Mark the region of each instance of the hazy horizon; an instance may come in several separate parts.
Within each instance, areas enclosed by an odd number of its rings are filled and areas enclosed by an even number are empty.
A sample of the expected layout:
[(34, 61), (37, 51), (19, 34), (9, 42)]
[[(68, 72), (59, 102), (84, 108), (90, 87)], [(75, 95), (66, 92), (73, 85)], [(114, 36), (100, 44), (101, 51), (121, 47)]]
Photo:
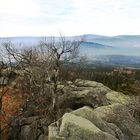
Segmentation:
[[(74, 37), (79, 36), (90, 35), (94, 35), (97, 36), (95, 35), (100, 36), (111, 37), (124, 36), (140, 36), (140, 34), (124, 34), (110, 35), (96, 34), (92, 33), (94, 34), (89, 33), (91, 34), (86, 33), (88, 34), (82, 34), (76, 35), (72, 34), (74, 35), (70, 35), (62, 34), (66, 37)], [(27, 37), (52, 37), (52, 36), (56, 37), (60, 37), (60, 36), (59, 32), (58, 35), (24, 35), (10, 36), (0, 36), (0, 38), (14, 38)]]

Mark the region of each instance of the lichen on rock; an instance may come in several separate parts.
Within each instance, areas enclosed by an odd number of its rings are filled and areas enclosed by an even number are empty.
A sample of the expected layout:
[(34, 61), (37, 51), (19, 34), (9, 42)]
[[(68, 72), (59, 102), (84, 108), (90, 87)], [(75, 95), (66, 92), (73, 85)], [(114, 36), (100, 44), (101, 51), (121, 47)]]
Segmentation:
[[(38, 117), (25, 118), (21, 121), (22, 125), (18, 134), (18, 138), (22, 138), (18, 140), (26, 139), (27, 140), (35, 139), (40, 140), (46, 140), (48, 136), (48, 140), (140, 140), (140, 125), (130, 113), (127, 107), (133, 100), (128, 96), (123, 94), (124, 93), (114, 91), (110, 89), (102, 84), (94, 81), (90, 81), (86, 80), (85, 81), (77, 80), (75, 84), (70, 86), (63, 87), (63, 94), (58, 97), (57, 105), (59, 110), (56, 115), (58, 119), (58, 121), (51, 123), (47, 117), (37, 119)], [(42, 126), (38, 126), (38, 122)], [(12, 133), (14, 136), (14, 131)]]

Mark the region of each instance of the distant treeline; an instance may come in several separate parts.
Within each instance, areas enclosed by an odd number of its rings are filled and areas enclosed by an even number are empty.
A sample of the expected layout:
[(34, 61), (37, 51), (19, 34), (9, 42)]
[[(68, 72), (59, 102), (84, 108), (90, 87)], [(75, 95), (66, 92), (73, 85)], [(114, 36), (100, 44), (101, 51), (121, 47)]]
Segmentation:
[(91, 80), (103, 83), (105, 85), (114, 90), (122, 92), (126, 94), (133, 95), (135, 94), (136, 95), (140, 94), (140, 69), (129, 68), (115, 67), (103, 66), (85, 65), (81, 65), (80, 63), (78, 64), (69, 64), (62, 68), (62, 78), (66, 80), (71, 79), (71, 80), (75, 80), (77, 78), (89, 80)]

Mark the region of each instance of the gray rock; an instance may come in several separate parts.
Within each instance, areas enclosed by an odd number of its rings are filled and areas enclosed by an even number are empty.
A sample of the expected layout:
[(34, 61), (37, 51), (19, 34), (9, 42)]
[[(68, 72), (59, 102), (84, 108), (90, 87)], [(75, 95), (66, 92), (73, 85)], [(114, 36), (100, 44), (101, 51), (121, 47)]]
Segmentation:
[[(64, 85), (58, 86), (63, 89), (62, 94), (58, 98), (57, 105), (59, 109), (56, 115), (59, 121), (51, 123), (51, 117), (49, 118), (43, 117), (45, 118), (36, 117), (24, 118), (19, 121), (18, 129), (15, 135), (19, 135), (17, 139), (22, 140), (47, 140), (47, 136), (49, 140), (140, 140), (140, 124), (133, 117), (129, 112), (127, 107), (132, 101), (130, 97), (122, 93), (113, 91), (107, 87), (100, 83), (93, 81), (81, 80), (77, 80), (75, 84), (68, 86), (64, 87)], [(51, 106), (50, 109), (51, 111)]]
[(140, 124), (139, 124), (135, 122), (133, 117), (128, 114), (125, 106), (121, 104), (117, 103), (114, 104), (100, 107), (99, 107), (95, 109), (89, 108), (91, 107), (86, 107), (86, 106), (77, 110), (70, 112), (72, 113), (67, 113), (55, 124), (60, 124), (56, 126), (54, 126), (54, 124), (49, 126), (51, 129), (53, 126), (53, 130), (51, 132), (49, 128), (49, 140), (53, 140), (58, 139), (63, 140), (61, 139), (68, 140), (83, 140), (81, 139), (88, 140), (113, 140), (111, 139), (118, 140), (125, 140), (140, 139), (140, 133), (139, 135), (140, 129)]
[(30, 126), (28, 125), (26, 125), (22, 127), (21, 130), (19, 138), (25, 140), (30, 140), (28, 139), (33, 140), (34, 140), (34, 135)]
[[(107, 133), (102, 131), (93, 124), (93, 123), (86, 119), (82, 117), (80, 117), (70, 113), (67, 113), (63, 116), (62, 121), (59, 132), (60, 133), (56, 132), (56, 135), (51, 135), (49, 132), (49, 140), (51, 140), (59, 138), (59, 140), (82, 140), (82, 139), (89, 140), (118, 140), (115, 137)], [(62, 139), (61, 138), (62, 136)]]

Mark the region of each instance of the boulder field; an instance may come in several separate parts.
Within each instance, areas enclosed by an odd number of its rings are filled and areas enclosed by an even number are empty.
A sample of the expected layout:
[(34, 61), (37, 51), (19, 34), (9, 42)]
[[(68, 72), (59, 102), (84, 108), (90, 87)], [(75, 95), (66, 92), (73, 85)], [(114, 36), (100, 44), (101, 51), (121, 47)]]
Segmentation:
[(27, 140), (140, 140), (140, 123), (135, 118), (129, 109), (129, 107), (133, 102), (133, 97), (128, 96), (123, 94), (124, 93), (114, 91), (110, 89), (102, 84), (94, 81), (82, 80), (78, 80), (70, 86), (63, 87), (63, 93), (59, 96), (57, 105), (59, 109), (57, 116), (58, 116), (58, 120), (53, 123), (48, 122), (48, 117), (41, 118), (37, 116), (33, 117), (25, 118), (19, 121), (21, 125), (19, 130), (15, 131), (11, 130), (12, 134), (8, 137), (16, 136), (12, 139)]

